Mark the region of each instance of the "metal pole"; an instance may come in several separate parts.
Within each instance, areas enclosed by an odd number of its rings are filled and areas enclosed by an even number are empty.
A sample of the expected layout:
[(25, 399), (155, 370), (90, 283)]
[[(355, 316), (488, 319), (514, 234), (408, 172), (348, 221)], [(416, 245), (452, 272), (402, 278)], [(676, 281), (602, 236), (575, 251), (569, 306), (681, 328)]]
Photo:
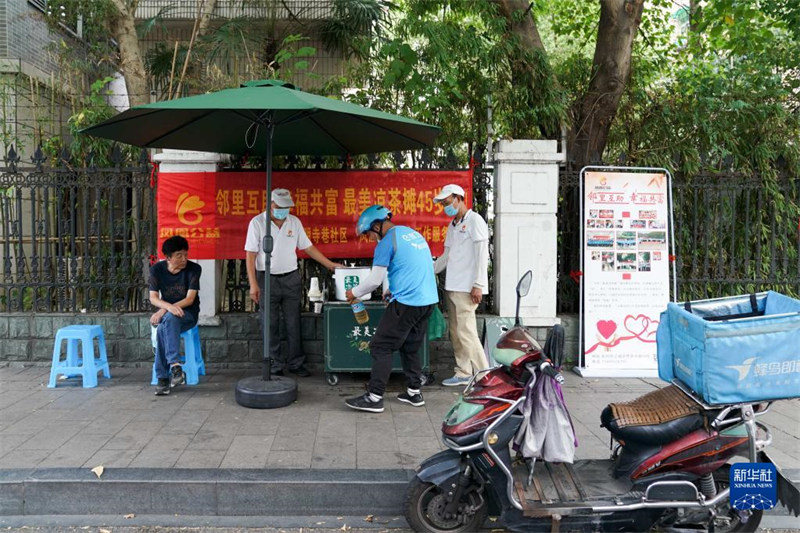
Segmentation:
[(266, 232), (262, 242), (265, 253), (264, 286), (263, 300), (264, 304), (262, 327), (263, 349), (263, 360), (262, 377), (264, 381), (269, 381), (271, 377), (270, 338), (270, 275), (271, 253), (273, 249), (273, 240), (271, 234), (271, 193), (272, 171), (272, 155), (273, 151), (272, 140), (274, 129), (274, 124), (272, 118), (272, 112), (268, 112), (266, 123), (267, 130), (266, 135), (266, 158), (265, 162), (266, 170)]

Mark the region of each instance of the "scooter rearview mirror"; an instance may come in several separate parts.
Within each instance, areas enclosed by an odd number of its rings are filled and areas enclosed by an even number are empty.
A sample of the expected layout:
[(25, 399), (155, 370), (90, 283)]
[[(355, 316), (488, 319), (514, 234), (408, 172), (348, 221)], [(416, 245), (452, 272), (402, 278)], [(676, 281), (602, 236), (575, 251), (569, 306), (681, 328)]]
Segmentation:
[(515, 327), (520, 325), (519, 312), (521, 298), (527, 295), (530, 289), (531, 284), (532, 280), (532, 271), (528, 270), (522, 277), (519, 281), (516, 288), (517, 298), (516, 304)]
[(529, 292), (532, 280), (532, 271), (528, 270), (522, 277), (519, 281), (516, 290), (518, 298), (526, 297)]

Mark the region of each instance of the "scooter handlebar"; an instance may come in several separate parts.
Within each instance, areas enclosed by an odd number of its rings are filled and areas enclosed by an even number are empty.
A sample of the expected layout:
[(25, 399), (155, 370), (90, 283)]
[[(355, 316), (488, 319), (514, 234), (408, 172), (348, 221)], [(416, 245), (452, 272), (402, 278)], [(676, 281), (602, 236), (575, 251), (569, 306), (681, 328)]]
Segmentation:
[(564, 384), (564, 378), (562, 374), (551, 364), (549, 360), (544, 360), (540, 365), (540, 370), (543, 374), (547, 375), (555, 380), (560, 384)]

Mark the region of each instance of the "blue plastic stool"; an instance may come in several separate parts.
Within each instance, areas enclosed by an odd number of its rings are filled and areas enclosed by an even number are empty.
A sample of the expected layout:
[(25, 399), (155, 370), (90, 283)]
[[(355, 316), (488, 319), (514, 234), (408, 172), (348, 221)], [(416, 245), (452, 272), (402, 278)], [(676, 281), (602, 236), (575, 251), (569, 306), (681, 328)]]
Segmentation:
[[(55, 389), (58, 375), (77, 376), (82, 376), (82, 383), (84, 388), (97, 387), (97, 373), (102, 370), (104, 377), (111, 378), (107, 357), (107, 353), (102, 326), (96, 325), (73, 325), (61, 328), (56, 332), (50, 376), (48, 387)], [(67, 356), (65, 361), (60, 360), (62, 342), (67, 340)], [(94, 358), (94, 341), (97, 337), (99, 352), (99, 359)], [(78, 345), (81, 341), (82, 349), (81, 357), (78, 354)]]
[[(197, 385), (199, 382), (199, 375), (206, 375), (205, 367), (202, 352), (198, 326), (194, 326), (193, 328), (182, 333), (181, 336), (184, 342), (184, 354), (181, 355), (181, 361), (183, 369), (186, 375), (186, 385)], [(157, 328), (151, 327), (151, 341), (154, 351), (154, 355), (157, 348), (156, 334)], [(157, 385), (157, 377), (154, 360), (153, 364), (151, 385)]]

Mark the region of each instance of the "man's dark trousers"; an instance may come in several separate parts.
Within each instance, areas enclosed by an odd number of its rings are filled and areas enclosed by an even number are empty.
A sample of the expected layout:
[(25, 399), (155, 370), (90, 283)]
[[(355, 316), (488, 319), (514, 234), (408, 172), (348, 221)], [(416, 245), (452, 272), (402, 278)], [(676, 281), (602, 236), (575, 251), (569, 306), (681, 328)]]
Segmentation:
[(400, 351), (403, 370), (407, 378), (408, 388), (419, 389), (422, 383), (422, 371), (419, 351), (427, 333), (427, 323), (434, 305), (418, 306), (408, 306), (395, 300), (388, 305), (379, 323), (376, 331), (370, 343), (370, 349), (373, 360), (370, 379), (367, 388), (370, 393), (383, 396), (392, 368), (392, 356), (395, 351)]
[[(270, 275), (270, 344), (271, 372), (282, 371), (287, 367), (293, 370), (303, 365), (305, 361), (305, 355), (302, 348), (301, 327), (301, 311), (302, 279), (299, 269), (284, 275)], [(282, 355), (280, 347), (280, 327), (281, 313), (282, 311), (287, 337), (288, 353), (285, 359)], [(260, 300), (262, 327), (264, 318), (264, 271), (258, 271), (257, 276), (261, 294)]]

